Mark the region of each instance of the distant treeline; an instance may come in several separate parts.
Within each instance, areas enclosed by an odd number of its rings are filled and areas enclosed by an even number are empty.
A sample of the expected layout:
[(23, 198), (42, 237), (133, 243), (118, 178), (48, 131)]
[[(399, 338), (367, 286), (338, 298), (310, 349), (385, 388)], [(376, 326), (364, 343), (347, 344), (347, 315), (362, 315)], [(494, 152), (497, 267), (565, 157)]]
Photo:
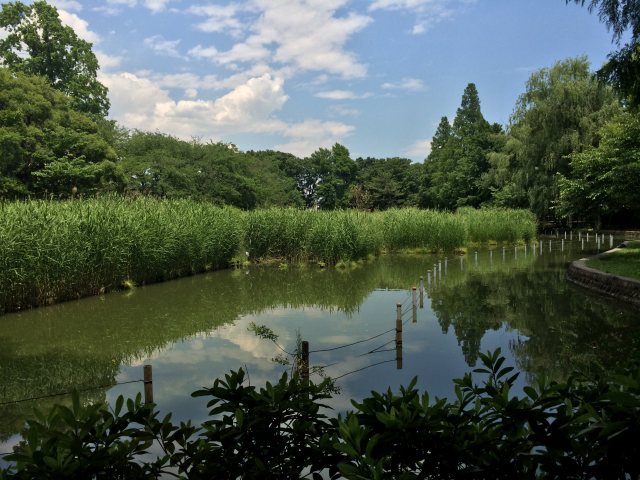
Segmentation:
[(160, 200), (145, 197), (134, 199), (112, 196), (98, 199), (59, 201), (35, 200), (0, 203), (0, 313), (53, 303), (100, 293), (131, 284), (150, 283), (230, 266), (230, 261), (277, 259), (281, 261), (319, 262), (329, 264), (359, 260), (386, 250), (417, 248), (432, 250), (451, 250), (471, 242), (532, 240), (536, 232), (536, 220), (529, 211), (503, 209), (481, 210), (463, 209), (456, 214), (422, 209), (392, 209), (385, 212), (371, 213), (350, 210), (329, 212), (284, 208), (259, 209), (248, 212), (186, 199)]
[(443, 116), (432, 142), (430, 155), (420, 164), (405, 158), (351, 158), (348, 148), (336, 143), (331, 149), (320, 148), (304, 159), (278, 151), (241, 151), (232, 144), (181, 140), (166, 134), (127, 130), (104, 118), (75, 111), (66, 96), (50, 87), (43, 78), (19, 74), (0, 67), (0, 152), (0, 198), (65, 198), (111, 192), (176, 199), (185, 198), (248, 209), (275, 206), (291, 206), (330, 210), (340, 208), (367, 210), (413, 207), (453, 210), (460, 207), (495, 206), (532, 209), (540, 220), (582, 220), (599, 226), (602, 220), (612, 224), (639, 222), (640, 196), (634, 182), (640, 175), (640, 116), (624, 109), (612, 89), (595, 81), (585, 58), (566, 60), (532, 75), (507, 127), (487, 122), (481, 113), (478, 92), (473, 84), (468, 84), (453, 123)]

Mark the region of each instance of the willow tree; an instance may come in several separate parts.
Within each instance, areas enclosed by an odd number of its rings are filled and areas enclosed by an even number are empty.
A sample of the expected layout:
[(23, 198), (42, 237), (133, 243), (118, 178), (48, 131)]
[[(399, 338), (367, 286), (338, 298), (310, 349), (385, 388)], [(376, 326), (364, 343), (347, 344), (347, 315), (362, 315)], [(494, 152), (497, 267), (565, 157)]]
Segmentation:
[(510, 121), (507, 140), (499, 156), (494, 157), (494, 178), (502, 182), (493, 186), (495, 196), (506, 206), (522, 206), (530, 208), (541, 218), (556, 215), (554, 210), (559, 198), (558, 180), (560, 176), (569, 176), (571, 169), (569, 155), (598, 145), (599, 129), (620, 110), (619, 103), (611, 88), (598, 82), (591, 74), (586, 56), (557, 62), (553, 67), (539, 70), (531, 75), (527, 83), (525, 92), (519, 97)]

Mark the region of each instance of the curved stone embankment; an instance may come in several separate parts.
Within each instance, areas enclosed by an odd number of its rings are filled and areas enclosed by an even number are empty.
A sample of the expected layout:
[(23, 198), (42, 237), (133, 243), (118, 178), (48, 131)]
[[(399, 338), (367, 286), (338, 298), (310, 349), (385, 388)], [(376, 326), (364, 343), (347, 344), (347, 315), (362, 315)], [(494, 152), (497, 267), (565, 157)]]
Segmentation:
[[(572, 262), (567, 272), (567, 278), (570, 282), (603, 295), (615, 298), (640, 306), (640, 281), (630, 278), (604, 272), (588, 267), (585, 262), (588, 258), (583, 258)], [(590, 258), (602, 256), (620, 250), (616, 248)]]

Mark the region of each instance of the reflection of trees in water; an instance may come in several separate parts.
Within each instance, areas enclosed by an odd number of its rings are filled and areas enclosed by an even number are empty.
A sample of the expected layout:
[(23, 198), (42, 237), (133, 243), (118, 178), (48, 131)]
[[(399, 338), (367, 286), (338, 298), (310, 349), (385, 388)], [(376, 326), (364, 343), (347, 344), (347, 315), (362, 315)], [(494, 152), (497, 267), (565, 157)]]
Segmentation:
[(477, 276), (473, 274), (463, 275), (452, 282), (443, 282), (431, 290), (432, 307), (444, 332), (452, 327), (469, 365), (473, 366), (477, 358), (481, 340), (486, 331), (506, 327), (516, 329), (528, 338), (524, 340), (512, 341), (510, 346), (520, 369), (528, 374), (530, 381), (541, 375), (557, 379), (565, 378), (573, 370), (611, 369), (640, 359), (640, 326), (635, 319), (632, 311), (616, 305), (601, 298), (589, 296), (567, 284), (564, 269), (550, 270), (522, 270), (511, 273), (493, 272)]

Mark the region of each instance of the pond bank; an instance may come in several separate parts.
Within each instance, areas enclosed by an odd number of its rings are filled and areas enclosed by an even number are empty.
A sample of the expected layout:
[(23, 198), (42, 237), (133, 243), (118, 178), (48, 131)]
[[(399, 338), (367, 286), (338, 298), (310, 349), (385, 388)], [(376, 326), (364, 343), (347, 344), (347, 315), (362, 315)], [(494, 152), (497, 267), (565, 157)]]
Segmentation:
[[(607, 296), (612, 297), (640, 306), (640, 281), (635, 279), (605, 272), (587, 266), (586, 262), (588, 258), (582, 258), (571, 263), (567, 272), (567, 280), (572, 283), (600, 294)], [(618, 247), (589, 258), (594, 258), (605, 256), (615, 252), (620, 251), (620, 247)], [(622, 244), (624, 246), (626, 242)]]

